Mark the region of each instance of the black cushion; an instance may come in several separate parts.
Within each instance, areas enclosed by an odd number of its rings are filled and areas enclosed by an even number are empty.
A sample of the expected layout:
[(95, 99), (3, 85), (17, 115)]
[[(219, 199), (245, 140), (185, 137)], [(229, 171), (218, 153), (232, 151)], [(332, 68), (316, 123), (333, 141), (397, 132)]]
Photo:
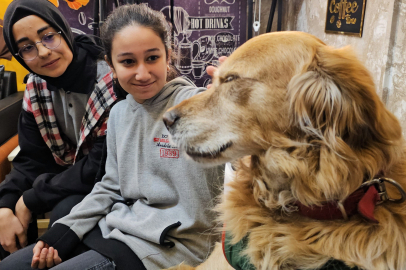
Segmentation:
[(1, 99), (2, 99), (17, 92), (17, 87), (16, 72), (12, 71), (4, 71), (1, 90)]
[(19, 92), (12, 94), (5, 98), (0, 100), (0, 146), (4, 143), (17, 133), (18, 129), (18, 121), (22, 108), (22, 104), (24, 92)]
[(3, 85), (4, 69), (4, 65), (0, 65), (0, 99), (4, 98), (3, 95)]

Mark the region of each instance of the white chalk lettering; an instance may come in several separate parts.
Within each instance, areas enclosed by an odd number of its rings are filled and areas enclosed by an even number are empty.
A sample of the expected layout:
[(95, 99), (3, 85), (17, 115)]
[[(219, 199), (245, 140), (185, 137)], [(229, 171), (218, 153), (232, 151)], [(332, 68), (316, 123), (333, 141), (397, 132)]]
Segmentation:
[(209, 12), (212, 13), (229, 13), (230, 11), (230, 6), (210, 6), (209, 8)]
[(226, 28), (226, 30), (229, 26), (229, 23), (227, 18), (205, 18), (205, 28), (208, 29), (219, 29)]

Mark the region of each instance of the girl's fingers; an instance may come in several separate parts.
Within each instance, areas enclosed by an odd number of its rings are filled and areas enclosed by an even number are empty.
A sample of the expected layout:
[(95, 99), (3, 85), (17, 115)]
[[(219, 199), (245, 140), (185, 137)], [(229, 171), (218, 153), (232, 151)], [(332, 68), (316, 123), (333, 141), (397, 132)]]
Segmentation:
[(39, 257), (33, 257), (31, 265), (31, 268), (35, 269), (38, 268), (39, 261)]
[(40, 253), (42, 249), (43, 247), (44, 249), (45, 243), (42, 241), (38, 241), (36, 245), (34, 246), (33, 251), (33, 257), (39, 257)]
[(33, 251), (33, 257), (31, 265), (31, 267), (35, 269), (38, 268), (39, 264), (40, 256), (41, 252), (45, 245), (46, 244), (42, 241), (38, 241), (36, 245), (34, 246)]
[(35, 257), (39, 257), (39, 255), (41, 251), (42, 248), (37, 244), (36, 244), (33, 249), (33, 258)]
[(47, 248), (43, 248), (41, 251), (39, 258), (39, 262), (38, 267), (40, 269), (44, 269), (46, 266), (46, 259), (48, 251), (48, 249)]
[(228, 57), (226, 56), (221, 56), (219, 59), (220, 64), (224, 62)]
[(217, 69), (216, 67), (212, 66), (207, 66), (206, 70), (207, 74), (211, 76), (212, 78), (214, 74)]
[(49, 269), (50, 268), (54, 266), (54, 248), (52, 247), (50, 247), (47, 254), (46, 259), (46, 265)]
[(61, 263), (62, 261), (63, 260), (59, 257), (58, 252), (57, 250), (54, 250), (54, 261), (55, 265), (57, 265)]
[(31, 267), (35, 269), (38, 268), (40, 254), (42, 249), (44, 246), (44, 242), (40, 241), (39, 240), (35, 246), (34, 245), (33, 252), (33, 257), (31, 265)]
[(19, 233), (17, 233), (17, 236), (21, 247), (23, 247), (27, 246), (27, 235), (25, 229), (23, 232)]

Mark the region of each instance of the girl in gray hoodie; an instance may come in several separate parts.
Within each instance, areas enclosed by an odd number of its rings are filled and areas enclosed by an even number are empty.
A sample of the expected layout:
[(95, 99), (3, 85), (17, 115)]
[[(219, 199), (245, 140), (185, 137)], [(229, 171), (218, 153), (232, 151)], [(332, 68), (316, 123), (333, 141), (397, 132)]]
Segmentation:
[(106, 60), (110, 65), (116, 85), (125, 90), (128, 94), (125, 100), (120, 102), (112, 109), (108, 120), (106, 173), (101, 182), (97, 183), (90, 194), (74, 207), (69, 215), (55, 222), (48, 232), (44, 234), (36, 244), (16, 252), (0, 263), (0, 269), (28, 269), (35, 268), (70, 269), (156, 269), (167, 268), (185, 261), (188, 265), (195, 265), (205, 259), (216, 240), (212, 230), (214, 217), (211, 208), (223, 182), (223, 167), (209, 168), (202, 168), (184, 157), (168, 138), (169, 134), (162, 120), (163, 112), (184, 100), (206, 89), (198, 88), (190, 81), (179, 77), (167, 83), (167, 78), (170, 71), (170, 33), (168, 25), (162, 13), (152, 10), (145, 5), (120, 6), (109, 16), (102, 29), (102, 37), (106, 52)]

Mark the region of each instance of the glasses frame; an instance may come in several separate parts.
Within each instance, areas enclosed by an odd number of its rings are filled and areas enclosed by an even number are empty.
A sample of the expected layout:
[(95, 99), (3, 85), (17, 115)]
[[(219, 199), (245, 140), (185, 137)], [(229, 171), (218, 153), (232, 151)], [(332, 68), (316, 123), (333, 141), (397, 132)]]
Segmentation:
[[(57, 34), (60, 36), (60, 40), (62, 37), (61, 36), (61, 31), (57, 31), (59, 32), (49, 32), (44, 35), (41, 39), (41, 41), (34, 42), (33, 44), (27, 44), (20, 48), (16, 54), (15, 52), (15, 56), (19, 56), (22, 59), (26, 61), (31, 61), (37, 58), (39, 54), (39, 51), (37, 47), (37, 44), (40, 43), (46, 48), (50, 50), (52, 50), (56, 48), (61, 44), (61, 40), (60, 41), (58, 45), (52, 48), (50, 48), (45, 45), (44, 46), (43, 39), (44, 37), (52, 33)], [(27, 46), (29, 45), (34, 45), (37, 52), (37, 53), (35, 57), (31, 59), (24, 59), (20, 53), (21, 50)]]

